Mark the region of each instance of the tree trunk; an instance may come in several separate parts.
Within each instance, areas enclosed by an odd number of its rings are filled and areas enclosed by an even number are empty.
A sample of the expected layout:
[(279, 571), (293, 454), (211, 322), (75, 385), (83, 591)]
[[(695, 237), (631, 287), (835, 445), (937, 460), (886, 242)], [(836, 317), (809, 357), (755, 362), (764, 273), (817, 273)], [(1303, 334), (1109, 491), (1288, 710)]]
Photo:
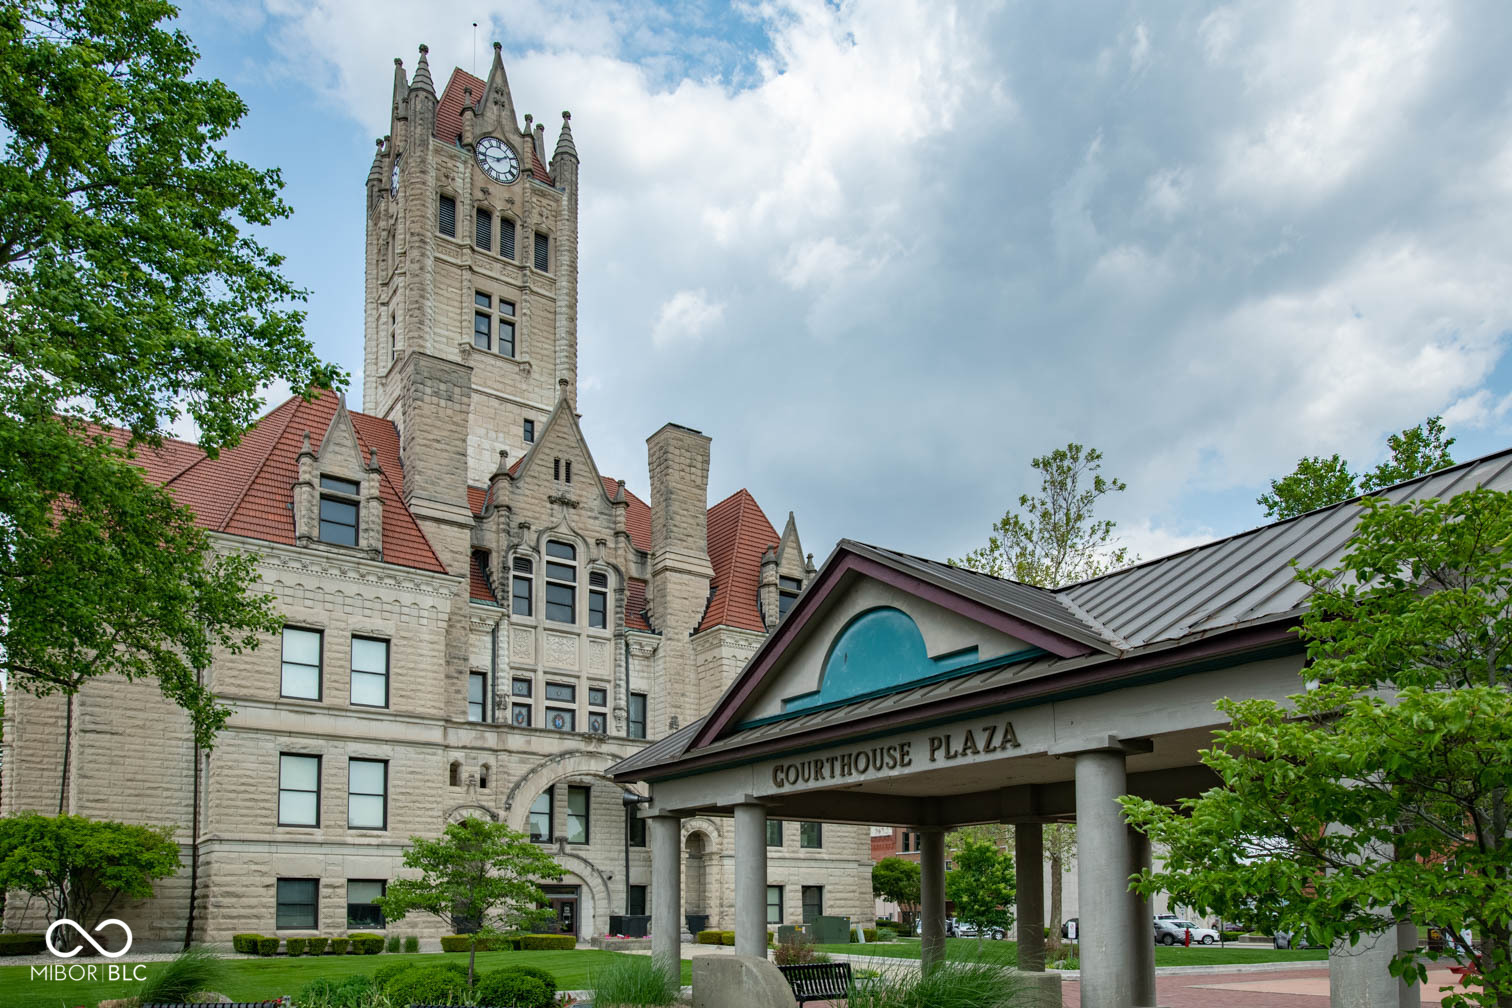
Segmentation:
[(201, 754), (197, 742), (193, 749), (194, 766), (192, 798), (193, 802), (191, 840), (189, 894), (189, 904), (183, 943), (183, 947), (186, 951), (191, 946), (195, 920), (198, 868), (200, 855), (199, 848), (201, 788)]
[(477, 936), (475, 932), (469, 946), (468, 985), (470, 990), (474, 985), (475, 979), (475, 961), (477, 942)]
[(66, 693), (66, 713), (58, 806), (58, 815), (64, 814), (65, 810), (69, 783), (70, 765), (71, 738), (73, 723), (74, 693)]
[(1062, 925), (1063, 901), (1062, 883), (1063, 865), (1060, 853), (1057, 848), (1051, 855), (1049, 864), (1051, 871), (1049, 906), (1049, 927), (1053, 938), (1059, 939)]

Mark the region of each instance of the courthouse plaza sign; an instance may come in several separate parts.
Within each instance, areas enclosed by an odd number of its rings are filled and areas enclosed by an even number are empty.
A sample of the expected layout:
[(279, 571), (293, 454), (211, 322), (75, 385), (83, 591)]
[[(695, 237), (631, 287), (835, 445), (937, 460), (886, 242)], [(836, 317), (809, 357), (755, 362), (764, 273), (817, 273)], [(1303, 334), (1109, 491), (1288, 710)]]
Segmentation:
[[(838, 753), (772, 764), (770, 775), (773, 787), (780, 790), (795, 786), (829, 782), (842, 783), (896, 770), (909, 770), (915, 766), (914, 751), (916, 739), (906, 740), (844, 750)], [(1012, 721), (1005, 720), (1000, 724), (986, 724), (977, 729), (967, 728), (959, 733), (929, 734), (920, 748), (920, 756), (927, 747), (927, 763), (950, 763), (967, 757), (991, 754), (1022, 747)]]

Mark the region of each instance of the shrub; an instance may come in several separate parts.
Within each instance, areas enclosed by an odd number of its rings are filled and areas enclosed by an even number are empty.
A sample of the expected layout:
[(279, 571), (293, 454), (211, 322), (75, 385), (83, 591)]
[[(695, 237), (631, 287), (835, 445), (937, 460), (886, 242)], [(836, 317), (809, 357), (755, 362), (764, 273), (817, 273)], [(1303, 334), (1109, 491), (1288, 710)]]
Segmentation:
[(259, 956), (270, 957), (277, 954), (281, 941), (278, 937), (269, 938), (261, 937), (256, 940), (256, 952)]
[(572, 950), (576, 948), (576, 938), (571, 935), (525, 935), (520, 940), (520, 947), (524, 950)]
[(302, 1008), (368, 1008), (373, 1003), (376, 987), (374, 980), (366, 976), (358, 975), (345, 978), (338, 981), (327, 978), (319, 978), (304, 987), (295, 998), (295, 1003)]
[(541, 981), (553, 995), (558, 991), (558, 981), (554, 974), (540, 967), (528, 965), (507, 966), (504, 971), (518, 973), (533, 977)]
[(0, 956), (10, 956), (40, 954), (45, 950), (44, 936), (40, 933), (12, 933), (8, 934), (0, 934)]
[(440, 939), (443, 952), (463, 952), (468, 950), (469, 936), (463, 935), (445, 935)]
[(801, 934), (782, 942), (776, 946), (774, 954), (774, 962), (778, 965), (792, 965), (819, 961), (816, 957), (812, 944), (806, 937)]
[[(477, 937), (477, 950), (484, 951), (518, 949), (520, 945), (512, 943), (518, 940), (508, 936), (492, 935)], [(441, 941), (443, 952), (467, 952), (474, 935), (443, 935)], [(414, 938), (415, 946), (414, 951), (418, 951), (418, 939)], [(544, 937), (557, 937), (555, 936), (540, 936)]]
[[(863, 936), (867, 942), (874, 942), (878, 940), (878, 928), (862, 928), (862, 932)], [(850, 943), (857, 943), (854, 929), (850, 933)]]
[(696, 937), (696, 943), (706, 945), (721, 945), (721, 932), (714, 930), (699, 931)]
[(406, 935), (403, 940), (403, 953), (419, 953), (419, 941), (417, 936), (413, 935)]
[(847, 1005), (851, 1008), (1008, 1008), (1019, 1003), (1021, 992), (999, 967), (984, 963), (948, 962), (924, 977), (913, 971), (897, 970), (880, 981), (859, 983), (854, 975)]
[(383, 951), (384, 943), (384, 937), (380, 935), (371, 933), (352, 933), (347, 937), (350, 943), (349, 952), (353, 954), (373, 955)]
[(890, 942), (896, 940), (897, 936), (897, 932), (891, 928), (877, 927), (875, 934), (875, 941)]
[(720, 931), (720, 944), (724, 946), (733, 946), (735, 942), (734, 931)]
[(549, 989), (541, 979), (516, 970), (504, 969), (487, 974), (474, 987), (473, 994), (479, 1004), (515, 1008), (552, 1008), (555, 993), (554, 988)]
[[(175, 1004), (187, 1002), (194, 993), (213, 989), (225, 977), (226, 971), (223, 961), (218, 955), (208, 949), (192, 947), (181, 952), (148, 977), (137, 990), (136, 995), (139, 1004)], [(277, 939), (272, 939), (276, 950)]]
[(606, 966), (590, 973), (590, 985), (594, 993), (593, 1002), (596, 1008), (641, 1008), (645, 1006), (660, 1006), (676, 1002), (680, 989), (680, 979), (675, 977), (651, 956), (619, 956)]
[(388, 953), (398, 953), (401, 949), (401, 939), (399, 935), (395, 934), (390, 934), (385, 938), (384, 951)]
[(307, 939), (292, 937), (286, 940), (286, 951), (289, 956), (299, 956), (304, 954), (307, 946)]
[(347, 953), (349, 943), (349, 939), (345, 937), (332, 937), (329, 942), (330, 952), (335, 955), (342, 955)]
[(373, 984), (378, 988), (385, 989), (393, 978), (403, 973), (418, 969), (438, 969), (450, 971), (465, 980), (466, 976), (466, 967), (458, 963), (426, 963), (422, 961), (407, 960), (396, 960), (379, 967), (372, 975)]
[(244, 954), (257, 954), (257, 942), (263, 937), (258, 934), (244, 933), (233, 935), (232, 943), (234, 951)]
[(308, 953), (311, 955), (320, 955), (324, 953), (329, 941), (328, 937), (318, 936), (306, 939)]
[(466, 977), (453, 970), (425, 966), (403, 971), (389, 981), (384, 990), (391, 1005), (454, 1005), (464, 1003), (468, 996)]

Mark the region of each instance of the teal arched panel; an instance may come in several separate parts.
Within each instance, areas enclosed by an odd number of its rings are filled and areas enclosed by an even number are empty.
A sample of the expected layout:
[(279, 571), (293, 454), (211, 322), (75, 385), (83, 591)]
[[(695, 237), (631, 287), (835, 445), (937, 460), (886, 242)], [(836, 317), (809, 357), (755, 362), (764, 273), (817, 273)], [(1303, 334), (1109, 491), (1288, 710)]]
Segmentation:
[(825, 658), (817, 690), (783, 700), (783, 712), (792, 712), (845, 701), (911, 684), (977, 662), (978, 649), (974, 646), (934, 658), (927, 654), (924, 638), (913, 619), (901, 610), (890, 607), (880, 607), (865, 611), (852, 618), (836, 635)]

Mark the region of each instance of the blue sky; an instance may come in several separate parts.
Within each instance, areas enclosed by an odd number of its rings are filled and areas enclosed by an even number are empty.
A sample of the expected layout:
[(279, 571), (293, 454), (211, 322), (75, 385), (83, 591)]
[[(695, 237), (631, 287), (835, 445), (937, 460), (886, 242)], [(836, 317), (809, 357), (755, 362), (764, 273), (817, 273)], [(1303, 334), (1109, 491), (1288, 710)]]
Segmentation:
[(598, 466), (646, 493), (644, 437), (670, 419), (713, 436), (710, 501), (747, 485), (778, 525), (795, 509), (806, 547), (822, 558), (841, 535), (942, 558), (972, 549), (1017, 495), (1037, 489), (1027, 460), (1073, 439), (1099, 448), (1130, 490), (1106, 505), (1129, 545), (1146, 558), (1259, 523), (1256, 495), (1304, 454), (1341, 452), (1361, 469), (1381, 458), (1385, 434), (1444, 413), (1461, 459), (1512, 445), (1512, 60), (1512, 7), (1494, 3), (1268, 1), (1232, 4), (851, 2), (504, 4), (268, 0), (187, 6), (180, 22), (203, 52), (200, 71), (231, 83), (251, 109), (231, 148), (253, 164), (281, 167), (295, 214), (268, 235), (294, 280), (310, 290), (309, 331), (320, 351), (360, 378), (364, 185), (375, 139), (387, 125), (392, 60), (427, 42), (438, 85), (458, 66), (485, 68), (493, 39), (501, 40), (517, 107), (549, 124), (568, 108), (583, 166), (579, 408)]

